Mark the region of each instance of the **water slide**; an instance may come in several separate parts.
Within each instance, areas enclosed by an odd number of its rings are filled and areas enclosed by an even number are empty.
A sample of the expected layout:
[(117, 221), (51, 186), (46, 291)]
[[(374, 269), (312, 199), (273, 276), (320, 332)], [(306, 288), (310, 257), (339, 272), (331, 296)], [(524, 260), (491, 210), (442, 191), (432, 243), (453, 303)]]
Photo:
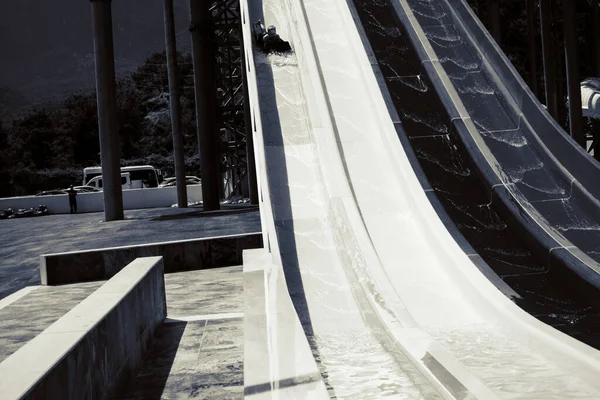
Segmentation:
[[(436, 126), (438, 132), (434, 135), (422, 127), (404, 123), (402, 133), (419, 160), (419, 166), (433, 188), (436, 197), (468, 243), (464, 248), (469, 253), (474, 251), (521, 297), (516, 301), (525, 309), (542, 320), (593, 346), (598, 348), (597, 316), (599, 279), (600, 213), (597, 181), (600, 176), (599, 165), (556, 124), (536, 99), (464, 1), (409, 1), (378, 7), (357, 0), (356, 10), (362, 22), (378, 12), (388, 26), (395, 26), (401, 35), (396, 45), (403, 49), (405, 59), (409, 59), (400, 75), (386, 70), (390, 63), (379, 57), (385, 82), (383, 90), (388, 90), (401, 121), (420, 119)], [(366, 39), (372, 46), (375, 59), (382, 48), (378, 41), (378, 28), (364, 22)], [(425, 109), (415, 109), (415, 103), (406, 99), (417, 95), (429, 106)], [(455, 169), (450, 173), (440, 173), (436, 168), (445, 164)]]
[[(241, 0), (241, 7), (250, 102), (265, 243), (271, 252), (273, 281), (285, 277), (287, 292), (271, 292), (269, 353), (263, 356), (272, 360), (268, 387), (295, 391), (296, 398), (533, 398), (537, 399), (596, 398), (599, 392), (600, 353), (592, 347), (594, 335), (581, 321), (594, 319), (594, 252), (576, 242), (575, 228), (591, 228), (597, 201), (585, 178), (598, 166), (584, 157), (530, 95), (514, 71), (465, 4), (459, 1), (352, 0)], [(278, 338), (287, 333), (275, 330), (290, 317), (278, 312), (278, 298), (291, 299), (303, 328), (303, 339), (308, 341), (322, 384), (295, 375), (288, 362), (297, 355), (278, 345)], [(293, 55), (264, 55), (252, 46), (251, 23), (259, 19), (277, 26), (280, 35), (292, 43)], [(556, 205), (568, 211), (563, 231), (543, 207)], [(580, 283), (570, 288), (566, 278)], [(288, 359), (286, 372), (280, 366)]]

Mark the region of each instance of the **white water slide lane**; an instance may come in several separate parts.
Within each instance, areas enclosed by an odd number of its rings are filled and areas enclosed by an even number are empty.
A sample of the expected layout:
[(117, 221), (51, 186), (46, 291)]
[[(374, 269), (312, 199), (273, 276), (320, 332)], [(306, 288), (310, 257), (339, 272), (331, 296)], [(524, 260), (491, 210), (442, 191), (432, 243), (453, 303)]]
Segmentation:
[(291, 42), (295, 54), (285, 56), (254, 53), (255, 88), (261, 117), (254, 116), (256, 151), (263, 202), (263, 226), (275, 263), (283, 268), (290, 293), (330, 396), (345, 399), (413, 398), (523, 398), (540, 399), (597, 398), (600, 392), (598, 352), (547, 326), (522, 311), (489, 282), (455, 242), (431, 206), (401, 146), (378, 85), (346, 0), (250, 0), (241, 2), (250, 11), (250, 21), (261, 19), (268, 25), (276, 25), (281, 36)]

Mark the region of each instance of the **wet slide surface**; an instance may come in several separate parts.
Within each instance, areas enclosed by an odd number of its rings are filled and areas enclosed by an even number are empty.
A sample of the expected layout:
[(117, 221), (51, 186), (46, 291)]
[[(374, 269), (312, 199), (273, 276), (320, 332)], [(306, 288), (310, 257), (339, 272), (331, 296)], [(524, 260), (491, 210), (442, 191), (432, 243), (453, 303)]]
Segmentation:
[(302, 48), (295, 32), (297, 21), (287, 20), (291, 6), (288, 1), (264, 0), (251, 2), (249, 10), (252, 22), (261, 19), (268, 25), (276, 25), (281, 36), (292, 42), (296, 53), (287, 55), (265, 55), (256, 49), (254, 53), (266, 164), (269, 180), (268, 184), (272, 205), (273, 218), (288, 289), (330, 397), (344, 399), (376, 399), (390, 397), (439, 399), (438, 394), (382, 330), (376, 330), (364, 320), (365, 310), (353, 287), (357, 283), (349, 281), (339, 251), (339, 239), (331, 213), (333, 200), (326, 189), (314, 136), (324, 134), (321, 123), (309, 109), (314, 103), (313, 94), (306, 90), (312, 85), (296, 54), (311, 50)]
[[(274, 267), (283, 272), (290, 296), (306, 336), (323, 382), (331, 398), (490, 398), (594, 398), (600, 389), (596, 377), (600, 358), (594, 350), (536, 320), (510, 302), (480, 271), (446, 229), (424, 191), (394, 128), (402, 128), (398, 119), (389, 115), (374, 72), (346, 0), (265, 0), (249, 2), (250, 14), (244, 21), (250, 92), (261, 193), (261, 216)], [(248, 20), (277, 25), (280, 35), (291, 42), (294, 53), (284, 57), (251, 52)], [(272, 361), (285, 356), (285, 364), (293, 367), (296, 353), (280, 346), (284, 332), (271, 323), (268, 356)], [(290, 376), (300, 391), (305, 370), (285, 371), (272, 363), (266, 385), (277, 387)], [(289, 316), (274, 311), (269, 314), (282, 324)], [(297, 361), (307, 359), (300, 352)]]
[[(445, 210), (466, 240), (485, 261), (521, 297), (513, 299), (522, 308), (542, 321), (596, 348), (600, 348), (600, 336), (596, 329), (600, 321), (599, 310), (576, 293), (555, 281), (549, 279), (545, 260), (537, 258), (499, 214), (476, 173), (477, 168), (471, 161), (444, 106), (438, 97), (405, 30), (399, 21), (390, 0), (354, 0), (353, 2), (402, 124), (399, 135), (406, 135), (432, 188)], [(544, 162), (527, 143), (527, 139), (481, 72), (478, 65), (469, 54), (436, 0), (409, 0), (413, 13), (425, 31), (441, 63), (453, 82), (478, 129), (500, 162), (512, 167), (505, 171), (530, 201), (561, 199), (556, 205), (569, 209), (570, 182), (562, 181), (560, 175), (545, 167)], [(570, 222), (578, 222), (571, 217)]]

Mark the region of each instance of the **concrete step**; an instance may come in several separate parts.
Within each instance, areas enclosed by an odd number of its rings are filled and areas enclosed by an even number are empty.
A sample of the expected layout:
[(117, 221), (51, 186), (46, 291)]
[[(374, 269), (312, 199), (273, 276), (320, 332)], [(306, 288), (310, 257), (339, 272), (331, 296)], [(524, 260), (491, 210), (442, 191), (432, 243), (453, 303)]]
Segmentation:
[(0, 306), (0, 363), (64, 315), (101, 286), (104, 282), (91, 282), (61, 286), (32, 286), (24, 288), (1, 301)]
[(243, 297), (242, 266), (236, 266), (194, 271), (175, 273), (165, 275), (165, 283), (167, 303), (167, 319), (158, 329), (142, 368), (131, 385), (119, 398), (123, 400), (139, 400), (151, 398), (173, 398), (239, 399), (243, 398)]

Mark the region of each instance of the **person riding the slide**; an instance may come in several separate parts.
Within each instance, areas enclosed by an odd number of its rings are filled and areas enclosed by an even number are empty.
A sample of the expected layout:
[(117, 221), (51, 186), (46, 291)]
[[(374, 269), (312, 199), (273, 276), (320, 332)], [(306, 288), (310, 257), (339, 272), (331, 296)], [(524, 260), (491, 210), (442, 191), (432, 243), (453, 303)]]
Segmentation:
[(265, 53), (284, 53), (289, 52), (292, 50), (289, 42), (283, 40), (279, 35), (274, 25), (270, 25), (266, 31), (261, 20), (258, 20), (253, 27), (255, 41)]
[(267, 49), (275, 47), (276, 44), (283, 42), (283, 41), (277, 33), (276, 28), (276, 27), (272, 25), (268, 27), (267, 32), (263, 37), (263, 46)]

